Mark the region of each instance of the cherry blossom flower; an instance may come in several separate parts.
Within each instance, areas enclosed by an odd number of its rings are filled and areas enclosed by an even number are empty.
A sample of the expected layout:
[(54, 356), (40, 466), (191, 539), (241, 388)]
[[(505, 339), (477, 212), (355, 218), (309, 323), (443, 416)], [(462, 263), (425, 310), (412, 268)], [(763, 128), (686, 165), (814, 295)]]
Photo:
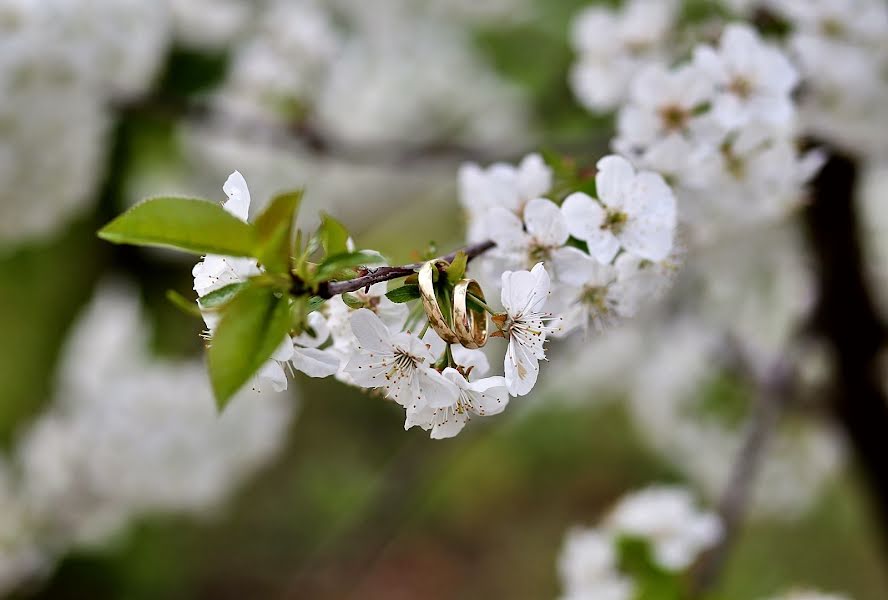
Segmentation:
[(750, 26), (738, 24), (727, 26), (721, 38), (719, 50), (703, 45), (695, 48), (693, 64), (715, 83), (718, 90), (712, 108), (713, 117), (726, 129), (734, 129), (752, 122), (760, 121), (776, 127), (786, 127), (790, 125), (795, 111), (791, 94), (799, 80), (799, 75), (786, 56), (777, 48), (763, 42)]
[(603, 263), (610, 263), (621, 247), (645, 259), (656, 261), (665, 259), (672, 249), (676, 223), (676, 203), (672, 191), (660, 175), (646, 171), (637, 173), (627, 160), (618, 156), (607, 156), (598, 162), (599, 171), (596, 177), (597, 191), (600, 203), (583, 193), (574, 193), (566, 199), (562, 208), (565, 224), (571, 235), (587, 242), (590, 254)]
[(427, 406), (425, 410), (407, 415), (412, 424), (420, 425), (425, 429), (431, 429), (431, 439), (444, 439), (456, 436), (465, 426), (472, 416), (487, 416), (499, 414), (505, 409), (509, 401), (509, 393), (505, 378), (500, 376), (490, 377), (471, 382), (455, 368), (447, 368), (441, 374), (458, 389), (458, 396), (452, 403), (444, 404), (444, 400)]
[(543, 312), (543, 308), (548, 298), (550, 287), (550, 278), (542, 263), (537, 263), (531, 271), (507, 271), (502, 274), (502, 287), (501, 300), (506, 312), (506, 318), (502, 330), (509, 340), (505, 361), (505, 377), (509, 393), (514, 396), (522, 396), (528, 394), (535, 385), (539, 372), (539, 360), (546, 358), (544, 346), (549, 328), (545, 322), (552, 318), (550, 313)]
[(425, 343), (418, 336), (405, 332), (392, 333), (375, 313), (367, 309), (358, 309), (351, 315), (350, 320), (353, 332), (359, 343), (358, 350), (347, 363), (345, 370), (357, 385), (367, 388), (381, 388), (388, 397), (407, 409), (408, 420), (405, 429), (415, 424), (413, 416), (420, 413), (429, 406), (447, 406), (457, 403), (459, 391), (456, 386), (433, 368), (435, 358)]
[(569, 238), (569, 228), (564, 215), (555, 203), (545, 198), (537, 198), (529, 202), (525, 208), (523, 220), (510, 211), (499, 206), (487, 212), (488, 230), (489, 236), (497, 241), (495, 255), (504, 259), (507, 264), (517, 268), (529, 268), (540, 261), (544, 261), (553, 271), (556, 278), (570, 272), (573, 264), (583, 253), (576, 248), (564, 246)]

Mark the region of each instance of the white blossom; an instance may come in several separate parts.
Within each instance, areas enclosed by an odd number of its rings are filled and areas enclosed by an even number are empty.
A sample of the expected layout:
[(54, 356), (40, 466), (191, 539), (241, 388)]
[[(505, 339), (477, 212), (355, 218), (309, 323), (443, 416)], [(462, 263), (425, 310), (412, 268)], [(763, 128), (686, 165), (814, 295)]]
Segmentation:
[(359, 344), (357, 353), (348, 361), (345, 370), (357, 385), (368, 388), (381, 388), (388, 397), (407, 409), (407, 420), (405, 428), (424, 423), (421, 416), (428, 407), (438, 407), (451, 406), (457, 402), (459, 390), (456, 386), (433, 368), (435, 357), (423, 341), (415, 335), (405, 332), (392, 333), (375, 313), (367, 309), (358, 309), (350, 317), (352, 329)]
[(574, 527), (567, 532), (558, 561), (558, 569), (563, 589), (560, 600), (629, 600), (634, 597), (634, 586), (631, 580), (621, 575), (617, 568), (617, 554), (613, 538), (608, 534), (594, 529)]
[(248, 392), (235, 398), (222, 416), (218, 415), (202, 360), (164, 360), (152, 357), (147, 347), (148, 332), (134, 293), (104, 286), (81, 319), (64, 349), (58, 390), (49, 410), (26, 430), (15, 450), (15, 464), (21, 475), (21, 488), (41, 539), (52, 549), (64, 551), (72, 545), (101, 543), (120, 532), (134, 518), (157, 512), (192, 512), (199, 515), (217, 507), (241, 481), (275, 455), (283, 441), (293, 414), (293, 398), (279, 395), (252, 396)]
[(426, 430), (431, 426), (431, 439), (444, 439), (456, 436), (465, 426), (472, 416), (489, 416), (501, 413), (509, 403), (509, 393), (505, 378), (497, 376), (480, 379), (471, 382), (458, 370), (448, 367), (441, 374), (459, 390), (456, 400), (450, 404), (436, 403), (428, 406), (423, 416), (416, 415), (413, 419), (426, 422), (420, 423)]
[(677, 487), (652, 487), (624, 497), (608, 516), (605, 526), (616, 534), (641, 538), (650, 542), (655, 560), (666, 569), (680, 571), (690, 566), (701, 552), (715, 545), (723, 536), (723, 527), (718, 517), (713, 513), (699, 511), (687, 490)]
[(497, 247), (493, 252), (493, 256), (502, 258), (506, 264), (518, 268), (529, 268), (542, 260), (552, 269), (556, 278), (569, 274), (575, 261), (582, 258), (583, 253), (576, 248), (565, 246), (569, 237), (568, 222), (556, 203), (544, 198), (537, 198), (529, 202), (524, 209), (523, 219), (502, 207), (496, 207), (486, 212), (487, 230), (490, 238), (497, 241)]
[(798, 82), (799, 75), (786, 56), (775, 47), (763, 42), (750, 26), (739, 24), (727, 26), (722, 35), (718, 51), (710, 46), (698, 46), (694, 53), (694, 65), (715, 83), (717, 91), (712, 108), (713, 117), (728, 131), (755, 122), (762, 122), (777, 128), (784, 128), (792, 125), (795, 112), (791, 94)]
[(539, 372), (539, 360), (545, 359), (544, 345), (550, 328), (546, 323), (551, 317), (551, 313), (542, 312), (549, 295), (550, 279), (542, 263), (538, 263), (531, 271), (503, 272), (502, 277), (502, 289), (501, 300), (507, 316), (503, 329), (509, 340), (504, 364), (506, 381), (509, 392), (512, 396), (522, 396), (528, 394), (535, 385)]
[(585, 9), (574, 19), (571, 32), (571, 40), (578, 54), (578, 60), (572, 67), (570, 74), (570, 83), (579, 101), (590, 110), (601, 111), (614, 109), (626, 95), (633, 76), (645, 65), (665, 59), (667, 55), (665, 46), (675, 25), (678, 3), (672, 0), (629, 0), (618, 11), (599, 6), (592, 6)]
[(599, 160), (596, 181), (600, 204), (584, 193), (574, 193), (566, 199), (562, 208), (567, 228), (571, 235), (587, 242), (590, 254), (602, 263), (610, 263), (621, 247), (642, 258), (659, 262), (667, 257), (672, 248), (676, 224), (676, 203), (672, 191), (660, 175), (650, 172), (637, 172), (627, 160), (618, 156), (609, 156)]

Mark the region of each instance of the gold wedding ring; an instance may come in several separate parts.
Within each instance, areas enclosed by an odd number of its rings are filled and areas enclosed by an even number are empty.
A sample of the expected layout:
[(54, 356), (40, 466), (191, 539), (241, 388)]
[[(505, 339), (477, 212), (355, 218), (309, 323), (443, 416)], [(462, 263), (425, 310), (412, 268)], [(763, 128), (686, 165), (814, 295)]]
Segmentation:
[(423, 306), (431, 326), (445, 342), (451, 344), (462, 343), (453, 331), (441, 311), (435, 292), (434, 275), (439, 266), (446, 267), (448, 262), (439, 259), (426, 262), (418, 272), (418, 283)]
[(467, 294), (471, 294), (484, 302), (485, 298), (480, 285), (474, 279), (463, 279), (455, 286), (453, 294), (453, 315), (454, 329), (460, 344), (469, 349), (477, 349), (483, 347), (488, 341), (488, 333), (487, 316), (485, 310), (470, 309), (467, 304)]

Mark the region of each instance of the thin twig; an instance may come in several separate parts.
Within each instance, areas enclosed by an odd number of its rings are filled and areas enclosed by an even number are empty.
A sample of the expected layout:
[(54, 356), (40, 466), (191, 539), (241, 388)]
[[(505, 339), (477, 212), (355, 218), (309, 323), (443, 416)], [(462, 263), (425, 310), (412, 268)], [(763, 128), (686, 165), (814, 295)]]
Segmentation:
[(762, 465), (767, 449), (790, 397), (793, 373), (786, 359), (779, 359), (759, 381), (757, 399), (727, 485), (718, 506), (718, 513), (725, 529), (720, 543), (703, 557), (695, 574), (693, 583), (696, 596), (709, 589), (718, 578), (734, 545), (747, 514), (755, 481)]
[[(378, 283), (410, 276), (419, 270), (424, 263), (415, 263), (407, 265), (379, 267), (374, 269), (370, 269), (367, 274), (350, 280), (326, 282), (321, 284), (317, 295), (323, 298), (330, 298), (343, 293), (351, 292), (366, 288)], [(469, 261), (495, 247), (495, 242), (489, 240), (468, 246), (439, 258), (447, 262), (452, 262), (458, 252), (465, 252)]]

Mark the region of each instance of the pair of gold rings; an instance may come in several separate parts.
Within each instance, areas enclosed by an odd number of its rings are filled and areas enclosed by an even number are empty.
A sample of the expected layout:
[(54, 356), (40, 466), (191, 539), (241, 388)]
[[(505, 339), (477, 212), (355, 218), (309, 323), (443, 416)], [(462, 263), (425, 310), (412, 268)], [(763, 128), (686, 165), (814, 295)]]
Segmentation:
[(468, 306), (468, 293), (483, 301), (485, 300), (481, 286), (473, 279), (465, 278), (458, 282), (453, 289), (452, 306), (452, 324), (446, 319), (440, 307), (435, 291), (434, 276), (439, 267), (449, 266), (445, 260), (437, 259), (426, 262), (421, 268), (418, 274), (418, 283), (423, 305), (431, 326), (446, 343), (459, 344), (470, 349), (482, 348), (489, 338), (486, 312)]

